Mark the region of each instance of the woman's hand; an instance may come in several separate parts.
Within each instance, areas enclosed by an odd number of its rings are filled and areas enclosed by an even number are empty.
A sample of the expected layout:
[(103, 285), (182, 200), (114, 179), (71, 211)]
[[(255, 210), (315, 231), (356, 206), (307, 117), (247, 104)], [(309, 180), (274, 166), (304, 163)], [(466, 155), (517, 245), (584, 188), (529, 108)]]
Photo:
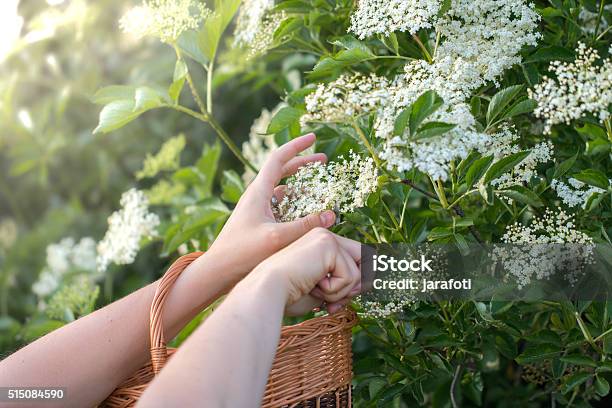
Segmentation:
[(280, 200), (283, 186), (278, 186), (281, 179), (295, 173), (298, 168), (315, 161), (326, 162), (326, 156), (321, 153), (302, 156), (296, 156), (312, 145), (316, 139), (313, 133), (294, 139), (272, 152), (257, 176), (246, 190), (223, 229), (207, 253), (209, 259), (213, 257), (223, 260), (221, 267), (235, 275), (233, 281), (237, 282), (263, 260), (291, 243), (313, 229), (319, 227), (327, 228), (333, 225), (335, 221), (334, 211), (328, 211), (318, 214), (312, 214), (292, 222), (280, 223), (275, 220), (272, 210), (271, 203), (273, 195)]
[(325, 301), (329, 312), (333, 313), (348, 303), (351, 297), (359, 293), (361, 276), (359, 267), (361, 254), (359, 243), (349, 239), (338, 236), (322, 228), (316, 228), (274, 255), (262, 262), (253, 272), (253, 279), (265, 275), (279, 281), (286, 295), (286, 313), (293, 315), (305, 314)]

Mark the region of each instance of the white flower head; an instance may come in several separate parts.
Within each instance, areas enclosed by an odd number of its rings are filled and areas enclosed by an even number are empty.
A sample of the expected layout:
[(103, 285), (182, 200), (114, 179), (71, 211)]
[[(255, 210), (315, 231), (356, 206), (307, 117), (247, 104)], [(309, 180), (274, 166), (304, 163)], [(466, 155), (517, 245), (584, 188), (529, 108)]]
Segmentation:
[(442, 1), (436, 0), (358, 0), (356, 10), (351, 16), (351, 25), (348, 31), (354, 33), (361, 39), (377, 34), (381, 34), (387, 36), (394, 32), (407, 32), (413, 34), (424, 28), (430, 28), (434, 25), (435, 18), (440, 9)]
[(194, 0), (145, 0), (142, 5), (130, 9), (121, 19), (119, 24), (122, 30), (138, 37), (151, 36), (159, 38), (162, 42), (171, 43), (177, 40), (184, 31), (197, 29), (203, 20), (208, 17), (211, 13), (202, 3)]
[(352, 151), (349, 155), (349, 159), (325, 164), (318, 162), (311, 163), (299, 169), (295, 175), (288, 181), (285, 196), (274, 210), (277, 218), (282, 221), (291, 221), (310, 214), (332, 209), (344, 213), (351, 212), (358, 208), (363, 207), (368, 196), (377, 189), (377, 180), (378, 174), (372, 159), (368, 158), (364, 159)]
[(249, 58), (265, 53), (272, 46), (274, 33), (287, 16), (284, 11), (276, 12), (270, 11), (274, 6), (274, 0), (244, 0), (239, 10), (234, 33), (234, 39), (236, 44), (247, 48)]
[(574, 178), (569, 178), (567, 183), (559, 180), (553, 180), (551, 186), (556, 192), (558, 196), (563, 202), (563, 203), (569, 207), (574, 207), (579, 206), (584, 209), (587, 205), (588, 201), (593, 194), (602, 193), (606, 191), (598, 187), (590, 186)]
[(612, 103), (612, 60), (608, 58), (602, 61), (600, 65), (595, 64), (600, 59), (597, 51), (586, 47), (584, 43), (579, 43), (576, 52), (578, 56), (574, 62), (570, 63), (555, 61), (551, 62), (549, 70), (556, 75), (556, 79), (546, 77), (529, 92), (530, 98), (536, 100), (538, 105), (534, 112), (536, 116), (545, 120), (545, 133), (550, 133), (552, 125), (563, 123), (568, 124), (572, 121), (583, 117), (589, 113), (593, 114), (602, 122), (609, 118), (608, 106)]
[(97, 246), (97, 259), (98, 269), (103, 273), (112, 262), (118, 265), (130, 264), (134, 261), (140, 247), (140, 243), (142, 239), (156, 236), (156, 229), (160, 222), (158, 216), (148, 211), (148, 200), (143, 192), (135, 189), (130, 189), (122, 195), (120, 202), (122, 208), (111, 215), (108, 219), (108, 229), (103, 239)]

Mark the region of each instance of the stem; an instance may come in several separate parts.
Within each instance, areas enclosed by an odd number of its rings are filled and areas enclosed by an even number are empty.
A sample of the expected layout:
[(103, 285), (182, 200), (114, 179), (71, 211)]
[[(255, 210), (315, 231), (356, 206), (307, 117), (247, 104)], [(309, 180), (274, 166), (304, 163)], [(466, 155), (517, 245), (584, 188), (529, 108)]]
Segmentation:
[(612, 128), (611, 121), (610, 119), (606, 119), (604, 122), (606, 129), (607, 135), (610, 142), (612, 142)]
[(425, 46), (421, 41), (419, 37), (415, 34), (411, 35), (419, 47), (422, 51), (426, 59), (429, 63), (433, 63), (433, 59), (431, 55)]
[(212, 97), (212, 82), (213, 78), (214, 60), (211, 60), (207, 70), (207, 85), (206, 102), (208, 109), (207, 111), (210, 116), (212, 113), (213, 106)]
[(368, 140), (366, 136), (358, 125), (355, 121), (352, 121), (352, 125), (355, 130), (367, 149), (372, 157), (375, 163), (377, 168), (381, 168), (381, 163), (372, 146)]
[[(186, 79), (192, 95), (198, 107), (202, 113), (207, 112), (207, 110), (196, 88), (191, 75), (187, 68)], [(176, 53), (177, 59), (184, 61), (181, 53), (177, 45), (175, 43), (173, 47)]]
[(459, 364), (456, 369), (453, 378), (450, 389), (450, 397), (453, 408), (458, 408), (459, 406), (457, 403), (455, 395), (455, 390), (457, 382), (462, 370), (462, 364)]
[(600, 2), (600, 6), (597, 19), (595, 30), (593, 36), (596, 37), (600, 27), (601, 20), (602, 18), (605, 5), (605, 0), (601, 0)]
[(210, 124), (217, 134), (230, 150), (239, 160), (245, 167), (247, 167), (256, 172), (257, 170), (242, 154), (240, 150), (231, 139), (216, 120), (211, 116), (198, 112), (180, 105), (166, 105), (166, 106), (187, 114), (203, 122)]
[(227, 146), (242, 163), (246, 167), (250, 168), (252, 170), (257, 173), (258, 171), (243, 155), (240, 150), (227, 134), (221, 126), (213, 116), (208, 116), (208, 121), (211, 126), (216, 132), (218, 136), (222, 139)]

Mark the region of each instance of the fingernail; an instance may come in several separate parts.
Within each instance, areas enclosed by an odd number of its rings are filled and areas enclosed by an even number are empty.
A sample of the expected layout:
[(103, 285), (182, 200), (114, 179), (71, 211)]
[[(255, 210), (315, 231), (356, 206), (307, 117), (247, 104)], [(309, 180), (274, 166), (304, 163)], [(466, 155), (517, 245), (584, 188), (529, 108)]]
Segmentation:
[(333, 211), (326, 211), (320, 214), (320, 219), (322, 224), (327, 227), (333, 225), (335, 217), (335, 215)]

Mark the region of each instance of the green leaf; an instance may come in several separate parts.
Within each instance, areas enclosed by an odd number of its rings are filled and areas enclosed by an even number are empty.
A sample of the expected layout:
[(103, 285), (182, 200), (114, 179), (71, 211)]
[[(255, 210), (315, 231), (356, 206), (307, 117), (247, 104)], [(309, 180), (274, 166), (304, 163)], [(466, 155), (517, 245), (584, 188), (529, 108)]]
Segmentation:
[(441, 135), (451, 130), (456, 127), (456, 124), (452, 124), (441, 122), (428, 122), (421, 126), (417, 132), (413, 139), (417, 140), (429, 138)]
[(133, 100), (136, 88), (137, 87), (132, 86), (116, 85), (106, 87), (102, 88), (97, 91), (92, 98), (92, 102), (96, 104), (105, 105), (118, 100)]
[(210, 61), (214, 60), (218, 48), (219, 42), (223, 33), (237, 11), (240, 4), (240, 0), (215, 0), (214, 14), (207, 18), (204, 23), (198, 34), (198, 45), (201, 52)]
[(484, 183), (487, 184), (491, 181), (499, 177), (505, 173), (511, 170), (529, 155), (531, 153), (528, 151), (521, 151), (505, 157), (501, 159), (492, 165), (485, 175), (484, 179)]
[(346, 65), (350, 65), (355, 64), (374, 57), (374, 55), (368, 48), (360, 47), (347, 50), (343, 50), (337, 53), (334, 57), (335, 60), (342, 62)]
[(189, 216), (182, 226), (182, 231), (187, 231), (196, 229), (200, 229), (230, 214), (230, 210), (225, 205), (222, 201), (215, 197), (211, 197), (198, 204), (195, 211), (189, 215)]
[(532, 112), (537, 106), (537, 101), (530, 99), (525, 99), (514, 104), (508, 111), (505, 111), (499, 120), (503, 120), (511, 118), (515, 116)]
[(596, 375), (595, 388), (597, 394), (603, 397), (609, 394), (610, 390), (610, 386), (607, 380), (604, 378), (598, 375), (597, 377)]
[(294, 124), (299, 122), (299, 120), (303, 113), (301, 110), (291, 107), (284, 107), (277, 112), (271, 120), (266, 133), (270, 134), (277, 133), (283, 130), (288, 128)]
[(561, 351), (559, 347), (548, 343), (543, 344), (528, 345), (524, 352), (519, 355), (515, 360), (521, 365), (539, 361), (549, 359), (557, 356)]
[(198, 186), (198, 189), (202, 194), (205, 197), (211, 194), (214, 180), (218, 165), (219, 159), (221, 155), (221, 146), (218, 142), (213, 145), (205, 145), (201, 156), (196, 165), (199, 171), (204, 175), (205, 181)]
[(188, 70), (186, 63), (181, 59), (176, 61), (173, 77), (173, 81), (169, 88), (168, 92), (171, 99), (174, 103), (177, 103), (180, 93), (183, 88)]
[(499, 191), (499, 194), (510, 198), (521, 203), (529, 205), (533, 207), (540, 207), (544, 205), (544, 204), (541, 200), (537, 194), (525, 187), (520, 185), (518, 186), (513, 186), (508, 189)]
[(609, 181), (607, 177), (601, 172), (597, 170), (593, 169), (585, 169), (578, 173), (573, 175), (573, 179), (574, 178), (587, 184), (607, 190), (609, 186)]
[(133, 100), (116, 100), (104, 106), (99, 115), (99, 123), (92, 133), (107, 133), (120, 128), (138, 117), (143, 111), (134, 111), (135, 103)]
[(244, 186), (241, 177), (233, 170), (223, 171), (222, 188), (222, 193), (221, 198), (226, 201), (233, 203), (237, 203), (241, 196), (244, 191)]
[(562, 387), (562, 394), (566, 394), (587, 381), (591, 376), (591, 374), (584, 372), (580, 372), (573, 374), (567, 378)]
[(407, 128), (412, 109), (412, 106), (409, 106), (403, 110), (397, 117), (394, 124), (394, 135), (402, 136)]
[(493, 160), (493, 156), (491, 155), (476, 159), (473, 163), (468, 169), (465, 177), (467, 188), (471, 188), (474, 183), (482, 177), (485, 172), (489, 167)]
[(555, 60), (564, 61), (573, 61), (575, 57), (574, 53), (566, 48), (558, 46), (546, 46), (544, 47), (538, 47), (534, 53), (529, 56), (525, 59), (525, 63), (542, 62), (547, 62)]
[(552, 179), (558, 179), (569, 171), (574, 164), (578, 156), (578, 152), (575, 155), (557, 165), (554, 170)]
[(424, 119), (425, 119), (437, 110), (443, 103), (442, 98), (438, 96), (435, 91), (427, 91), (417, 98), (417, 99), (412, 105), (412, 109), (409, 121), (410, 134), (414, 135)]
[(390, 386), (386, 387), (385, 391), (381, 394), (377, 402), (377, 407), (385, 407), (398, 395), (408, 388), (407, 384), (398, 383)]
[(199, 63), (203, 66), (207, 66), (209, 61), (202, 51), (199, 46), (198, 39), (198, 33), (194, 31), (190, 30), (183, 32), (177, 41), (177, 45), (182, 53), (188, 56), (195, 61)]
[(134, 111), (138, 111), (141, 113), (147, 110), (159, 107), (165, 103), (165, 97), (162, 93), (155, 89), (148, 87), (138, 87), (135, 92), (134, 98), (135, 100)]
[(591, 358), (584, 355), (578, 354), (572, 354), (560, 357), (560, 360), (567, 363), (580, 366), (597, 367), (596, 362)]
[(486, 117), (487, 124), (492, 124), (503, 111), (518, 95), (523, 88), (523, 85), (515, 85), (503, 89), (496, 93), (491, 100), (489, 104), (487, 112)]

